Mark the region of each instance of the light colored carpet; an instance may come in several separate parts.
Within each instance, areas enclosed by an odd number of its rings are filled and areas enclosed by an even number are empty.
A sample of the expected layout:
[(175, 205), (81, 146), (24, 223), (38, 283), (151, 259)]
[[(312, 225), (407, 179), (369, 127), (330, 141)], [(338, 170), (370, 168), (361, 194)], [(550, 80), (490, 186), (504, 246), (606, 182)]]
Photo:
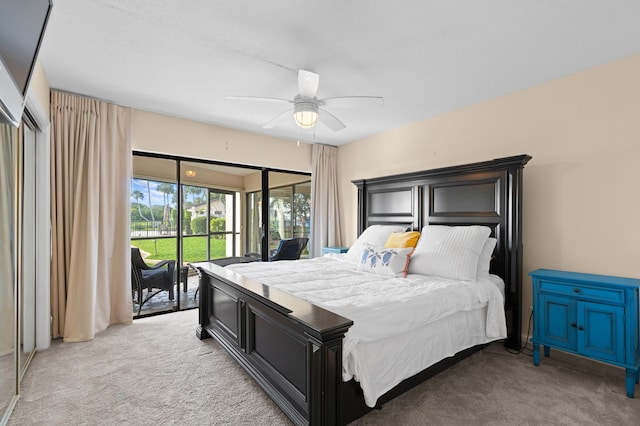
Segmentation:
[[(201, 342), (195, 336), (198, 310), (191, 310), (136, 320), (131, 326), (113, 326), (88, 343), (54, 343), (52, 348), (36, 355), (22, 383), (22, 395), (9, 422), (10, 426), (33, 425), (288, 425), (288, 420), (254, 382), (212, 338)], [(508, 354), (498, 343), (469, 358), (358, 420), (354, 425), (531, 425), (540, 424), (585, 425), (640, 425), (640, 386), (636, 386), (637, 399), (629, 399), (624, 394), (624, 370), (588, 361), (570, 364), (553, 350), (551, 359), (543, 359), (540, 367), (533, 367), (530, 356)]]

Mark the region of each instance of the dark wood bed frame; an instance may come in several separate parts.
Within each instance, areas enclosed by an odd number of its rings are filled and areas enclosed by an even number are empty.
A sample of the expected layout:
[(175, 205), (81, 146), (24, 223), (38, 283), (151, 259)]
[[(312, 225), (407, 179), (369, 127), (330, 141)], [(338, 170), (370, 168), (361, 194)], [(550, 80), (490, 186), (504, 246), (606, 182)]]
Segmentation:
[[(372, 410), (365, 405), (360, 387), (355, 381), (342, 382), (342, 338), (351, 325), (352, 321), (300, 299), (250, 279), (210, 262), (193, 263), (200, 276), (200, 303), (198, 337), (204, 339), (213, 336), (252, 377), (295, 424), (328, 425), (348, 423)], [(522, 228), (522, 189), (523, 167), (531, 158), (527, 154), (483, 162), (392, 176), (353, 181), (358, 189), (358, 234), (371, 224), (400, 224), (419, 231), (426, 224), (465, 225), (487, 225), (498, 240), (490, 271), (505, 280), (505, 309), (508, 333), (505, 346), (517, 350), (521, 348)], [(401, 383), (378, 400), (378, 406), (479, 350), (482, 346), (467, 349), (434, 365)]]

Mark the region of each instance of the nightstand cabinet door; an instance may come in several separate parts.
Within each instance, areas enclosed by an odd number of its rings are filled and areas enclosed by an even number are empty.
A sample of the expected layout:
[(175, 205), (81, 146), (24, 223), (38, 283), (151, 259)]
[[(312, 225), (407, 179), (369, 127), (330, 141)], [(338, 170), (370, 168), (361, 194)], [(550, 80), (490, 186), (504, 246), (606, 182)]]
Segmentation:
[(541, 293), (539, 296), (539, 304), (536, 305), (536, 311), (534, 315), (536, 318), (536, 324), (539, 330), (539, 338), (541, 342), (557, 347), (575, 351), (577, 347), (577, 341), (576, 304), (574, 300), (566, 297)]
[(578, 339), (578, 352), (586, 356), (591, 357), (605, 361), (611, 361), (624, 363), (624, 308), (620, 306), (613, 306), (604, 304), (589, 302), (579, 302), (577, 311), (578, 315), (577, 319)]

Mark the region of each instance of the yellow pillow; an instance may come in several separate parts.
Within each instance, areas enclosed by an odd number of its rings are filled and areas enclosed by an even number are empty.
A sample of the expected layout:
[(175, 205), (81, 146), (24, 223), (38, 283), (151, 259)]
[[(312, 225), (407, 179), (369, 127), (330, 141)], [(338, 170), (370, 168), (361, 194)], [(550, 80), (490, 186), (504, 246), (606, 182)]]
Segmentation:
[(415, 248), (415, 247), (420, 236), (420, 232), (416, 231), (412, 231), (410, 232), (395, 232), (391, 233), (386, 242), (384, 246), (386, 248)]

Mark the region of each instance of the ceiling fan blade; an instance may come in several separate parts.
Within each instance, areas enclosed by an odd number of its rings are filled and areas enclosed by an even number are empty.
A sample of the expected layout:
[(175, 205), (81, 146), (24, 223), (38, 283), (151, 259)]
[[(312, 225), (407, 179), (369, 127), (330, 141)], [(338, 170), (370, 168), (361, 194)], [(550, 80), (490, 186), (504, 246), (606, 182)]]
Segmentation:
[(319, 112), (318, 119), (322, 122), (333, 131), (339, 131), (346, 128), (345, 124), (340, 121), (337, 117), (330, 113), (326, 110), (322, 108), (319, 108)]
[(263, 126), (262, 127), (266, 129), (270, 129), (275, 127), (281, 123), (288, 118), (291, 118), (293, 114), (293, 110), (292, 109), (288, 109), (274, 118)]
[(276, 98), (265, 97), (243, 96), (226, 96), (226, 100), (255, 101), (269, 102), (280, 103), (284, 102), (288, 103), (292, 103), (292, 101), (291, 100)]
[(333, 108), (363, 107), (376, 106), (376, 107), (384, 105), (384, 100), (382, 97), (370, 96), (344, 96), (342, 97), (337, 97), (327, 98), (319, 100), (324, 105)]
[(303, 97), (313, 99), (316, 95), (318, 89), (319, 81), (319, 75), (315, 73), (301, 69), (300, 68), (298, 74), (298, 78), (299, 94)]

